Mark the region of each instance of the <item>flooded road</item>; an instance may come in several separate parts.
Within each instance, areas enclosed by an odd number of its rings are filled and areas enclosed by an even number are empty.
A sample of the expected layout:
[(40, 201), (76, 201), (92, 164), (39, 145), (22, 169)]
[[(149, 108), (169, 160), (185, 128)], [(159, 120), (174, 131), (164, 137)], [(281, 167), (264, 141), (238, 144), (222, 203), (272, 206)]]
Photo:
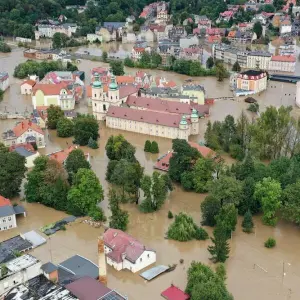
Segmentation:
[[(254, 217), (256, 228), (255, 233), (250, 235), (243, 233), (239, 223), (230, 243), (231, 250), (230, 257), (226, 263), (228, 289), (234, 296), (236, 300), (267, 300), (300, 299), (300, 262), (299, 251), (300, 245), (299, 228), (282, 221), (274, 228), (267, 227), (261, 224), (260, 217)], [(206, 195), (185, 192), (179, 187), (175, 187), (163, 207), (159, 212), (151, 214), (141, 214), (135, 204), (127, 204), (122, 207), (130, 213), (130, 221), (128, 232), (148, 246), (157, 251), (157, 264), (178, 264), (175, 271), (165, 274), (150, 282), (146, 282), (137, 274), (133, 274), (128, 271), (116, 271), (108, 266), (108, 286), (117, 290), (131, 299), (136, 300), (140, 299), (141, 294), (145, 300), (152, 300), (161, 299), (160, 293), (172, 283), (184, 289), (186, 284), (186, 272), (192, 260), (200, 261), (213, 266), (210, 261), (207, 247), (210, 242), (206, 241), (177, 242), (164, 239), (165, 234), (171, 221), (166, 217), (169, 210), (176, 214), (182, 211), (191, 215), (199, 225), (201, 216), (200, 205)], [(36, 256), (43, 262), (51, 261), (58, 263), (75, 254), (79, 254), (97, 263), (97, 237), (102, 233), (104, 229), (95, 229), (79, 220), (66, 226), (67, 230), (58, 232), (52, 236), (48, 243), (34, 250), (32, 254)], [(105, 178), (106, 167), (108, 162), (105, 152), (105, 144), (110, 135), (121, 133), (125, 135), (126, 139), (136, 147), (136, 156), (147, 173), (151, 173), (153, 169), (153, 164), (160, 155), (171, 149), (171, 140), (160, 138), (150, 137), (158, 142), (160, 151), (158, 155), (147, 154), (143, 152), (144, 143), (149, 137), (145, 135), (119, 131), (106, 128), (104, 124), (100, 124), (100, 130), (99, 149), (95, 150), (83, 148), (91, 153), (91, 164), (106, 192), (108, 188)], [(0, 241), (9, 238), (19, 233), (34, 229), (38, 231), (40, 227), (63, 218), (66, 214), (38, 204), (23, 203), (28, 213), (27, 218), (18, 218), (18, 228), (0, 233)], [(31, 106), (31, 99), (20, 95), (19, 80), (13, 79), (12, 74), (15, 66), (20, 62), (24, 61), (21, 50), (17, 50), (7, 55), (0, 55), (0, 70), (7, 71), (11, 74), (11, 87), (5, 94), (5, 98), (0, 105), (1, 109), (5, 106), (21, 110)], [(270, 82), (268, 90), (255, 98), (259, 101), (261, 109), (269, 105), (294, 105), (295, 91), (295, 85)], [(211, 108), (210, 120), (223, 120), (228, 113), (237, 117), (248, 106), (242, 101), (217, 101)], [(205, 86), (208, 97), (232, 96), (227, 80), (221, 83), (212, 78), (200, 78), (194, 78)], [(47, 147), (40, 153), (49, 153), (64, 148), (72, 142), (72, 138), (67, 139), (57, 138), (55, 131), (46, 132)], [(145, 70), (153, 75), (162, 76), (173, 80), (181, 85), (188, 77), (168, 72), (152, 70)], [(89, 61), (83, 61), (78, 65), (79, 69), (86, 72), (86, 83), (89, 83), (89, 73), (91, 68), (102, 64)], [(277, 238), (277, 246), (273, 249), (265, 249), (264, 242), (269, 236)], [(0, 121), (0, 131), (11, 128), (16, 120), (6, 121)], [(208, 118), (202, 121), (201, 134), (192, 138), (195, 142), (202, 140)], [(77, 109), (82, 112), (89, 111), (84, 100)], [(100, 204), (107, 213), (107, 198)], [(137, 69), (129, 69), (125, 71), (133, 75)], [(285, 270), (286, 276), (283, 276), (283, 263), (285, 263)], [(183, 264), (178, 263), (180, 259), (184, 260)], [(211, 228), (206, 228), (211, 235)], [(296, 107), (293, 113), (298, 114)]]

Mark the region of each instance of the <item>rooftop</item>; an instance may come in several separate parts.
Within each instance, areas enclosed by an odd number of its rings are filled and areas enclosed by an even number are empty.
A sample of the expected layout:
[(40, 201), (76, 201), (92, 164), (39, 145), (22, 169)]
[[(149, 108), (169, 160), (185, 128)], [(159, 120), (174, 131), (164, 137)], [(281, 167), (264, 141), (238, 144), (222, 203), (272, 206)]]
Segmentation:
[(259, 76), (264, 73), (263, 71), (251, 70), (246, 70), (248, 71), (241, 72), (240, 75), (255, 76)]
[(161, 296), (164, 298), (168, 300), (186, 300), (190, 299), (190, 296), (182, 291), (182, 290), (177, 287), (173, 285), (170, 286), (170, 287), (161, 293)]
[(39, 262), (39, 260), (35, 257), (28, 254), (26, 254), (12, 260), (7, 263), (6, 262), (6, 266), (11, 273), (15, 273), (21, 271), (19, 270), (25, 269)]
[[(72, 145), (65, 149), (54, 152), (47, 155), (48, 157), (57, 161), (62, 164), (63, 164), (68, 157), (70, 153), (74, 150), (78, 148), (77, 146)], [(88, 154), (84, 155), (87, 156), (88, 156)]]
[(272, 56), (271, 60), (273, 61), (288, 62), (296, 62), (296, 57), (291, 55), (287, 56), (283, 55), (279, 55), (275, 56)]

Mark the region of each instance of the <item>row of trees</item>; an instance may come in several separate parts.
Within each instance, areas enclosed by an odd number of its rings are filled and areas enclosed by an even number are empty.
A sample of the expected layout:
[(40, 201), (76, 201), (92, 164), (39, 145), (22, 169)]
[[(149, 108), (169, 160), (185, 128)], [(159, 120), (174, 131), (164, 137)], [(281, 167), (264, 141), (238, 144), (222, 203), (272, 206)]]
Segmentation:
[(51, 71), (75, 71), (79, 69), (74, 65), (68, 62), (66, 67), (59, 61), (45, 61), (39, 62), (31, 60), (27, 60), (26, 62), (22, 63), (15, 67), (13, 76), (17, 78), (22, 79), (26, 78), (29, 74), (35, 74), (40, 77), (38, 78), (42, 78), (46, 75), (45, 74)]
[(74, 136), (74, 143), (82, 146), (87, 145), (92, 148), (98, 148), (97, 141), (99, 134), (99, 126), (97, 121), (92, 115), (86, 114), (79, 114), (72, 120), (64, 117), (64, 113), (59, 106), (50, 105), (50, 106), (47, 110), (47, 127), (50, 129), (57, 129), (57, 135), (60, 137), (69, 137)]
[(54, 34), (52, 40), (52, 47), (55, 49), (59, 49), (69, 47), (77, 47), (87, 43), (85, 42), (80, 42), (77, 40), (73, 38), (68, 37), (66, 34), (57, 32), (57, 33)]
[(144, 147), (144, 151), (146, 152), (155, 153), (153, 154), (159, 153), (159, 148), (157, 142), (155, 141), (146, 140)]

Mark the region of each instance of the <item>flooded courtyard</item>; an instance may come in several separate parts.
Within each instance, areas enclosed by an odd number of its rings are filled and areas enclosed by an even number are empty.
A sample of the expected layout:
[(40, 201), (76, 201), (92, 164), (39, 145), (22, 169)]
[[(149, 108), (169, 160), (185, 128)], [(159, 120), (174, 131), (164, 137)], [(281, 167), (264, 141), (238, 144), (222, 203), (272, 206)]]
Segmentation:
[[(300, 229), (292, 224), (280, 221), (275, 228), (262, 225), (259, 215), (254, 218), (255, 232), (249, 235), (241, 231), (240, 220), (230, 242), (230, 258), (226, 261), (228, 290), (233, 294), (236, 300), (267, 300), (300, 299), (300, 259), (299, 255), (300, 241)], [(207, 249), (210, 241), (199, 241), (183, 242), (169, 241), (164, 238), (168, 227), (172, 221), (166, 217), (169, 210), (176, 214), (182, 211), (191, 215), (199, 225), (201, 218), (200, 205), (206, 195), (186, 192), (176, 186), (161, 210), (155, 213), (147, 214), (140, 213), (136, 204), (127, 204), (122, 207), (130, 213), (128, 232), (146, 245), (157, 251), (157, 264), (177, 264), (177, 268), (172, 272), (164, 274), (150, 282), (146, 282), (137, 274), (133, 274), (128, 271), (116, 271), (108, 266), (108, 286), (117, 290), (131, 299), (138, 300), (142, 297), (146, 300), (162, 299), (160, 293), (172, 283), (184, 289), (186, 284), (186, 273), (191, 261), (196, 260), (212, 266)], [(44, 263), (50, 261), (58, 263), (75, 254), (83, 255), (97, 264), (97, 237), (104, 231), (82, 223), (80, 219), (66, 226), (67, 230), (58, 232), (51, 236), (47, 243), (31, 252)], [(136, 148), (136, 156), (147, 173), (152, 173), (154, 163), (159, 156), (171, 149), (171, 140), (151, 137), (159, 143), (160, 155), (149, 154), (142, 151), (148, 136), (106, 128), (101, 122), (100, 129), (99, 150), (83, 149), (91, 154), (91, 164), (106, 192), (108, 191), (108, 185), (104, 178), (108, 161), (105, 152), (105, 144), (110, 135), (122, 133)], [(57, 221), (65, 217), (65, 213), (37, 204), (22, 202), (27, 212), (27, 218), (18, 218), (18, 228), (0, 233), (0, 240), (4, 240), (20, 233), (32, 230), (39, 230), (41, 226)], [(20, 95), (19, 80), (12, 77), (14, 67), (24, 60), (21, 49), (6, 55), (0, 55), (0, 70), (8, 71), (11, 77), (11, 85), (0, 105), (0, 111), (5, 107), (19, 111), (27, 109), (32, 111), (31, 98)], [(262, 111), (266, 106), (294, 105), (296, 86), (291, 84), (284, 84), (270, 81), (268, 90), (255, 97), (258, 101)], [(249, 106), (242, 101), (219, 100), (212, 106), (210, 120), (223, 120), (228, 113), (236, 117)], [(227, 81), (217, 82), (215, 78), (200, 78), (193, 78), (205, 86), (207, 97), (216, 97), (233, 96)], [(67, 147), (72, 143), (72, 139), (56, 138), (56, 131), (46, 131), (46, 148), (40, 151), (44, 154)], [(173, 73), (154, 70), (145, 70), (153, 75), (162, 76), (175, 81), (179, 86), (189, 77)], [(86, 73), (86, 83), (89, 82), (90, 68), (103, 64), (84, 60), (77, 66)], [(191, 138), (195, 141), (202, 141), (208, 118), (201, 121), (201, 133)], [(271, 236), (277, 240), (277, 247), (270, 249), (264, 248), (264, 241)], [(15, 120), (4, 121), (0, 120), (0, 132), (14, 126)], [(83, 100), (77, 109), (82, 112), (88, 112), (87, 103)], [(101, 205), (108, 215), (108, 205), (106, 196)], [(135, 74), (136, 69), (126, 69), (126, 73)], [(294, 107), (293, 114), (298, 115), (298, 109)], [(183, 264), (178, 263), (180, 259), (184, 260)], [(211, 235), (212, 229), (206, 228)]]

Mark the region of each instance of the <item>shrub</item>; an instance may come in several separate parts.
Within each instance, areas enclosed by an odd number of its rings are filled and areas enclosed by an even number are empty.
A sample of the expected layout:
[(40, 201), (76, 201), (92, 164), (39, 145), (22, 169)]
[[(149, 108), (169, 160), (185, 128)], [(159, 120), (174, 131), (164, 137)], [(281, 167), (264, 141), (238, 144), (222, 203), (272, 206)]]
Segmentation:
[(144, 151), (147, 152), (151, 152), (151, 141), (150, 140), (146, 140), (144, 147)]
[(159, 150), (158, 145), (156, 141), (153, 141), (151, 145), (151, 151), (149, 152), (154, 153), (159, 153)]
[(243, 231), (247, 233), (251, 233), (254, 225), (253, 224), (252, 215), (250, 211), (251, 210), (249, 210), (245, 213), (244, 218), (242, 223)]
[(168, 218), (171, 219), (173, 218), (173, 213), (170, 211), (168, 211)]
[(90, 137), (88, 143), (88, 147), (90, 147), (92, 149), (98, 149), (99, 147), (97, 141), (93, 140), (92, 137)]
[(276, 240), (270, 237), (269, 239), (268, 237), (268, 239), (264, 244), (265, 247), (268, 248), (272, 248), (276, 246)]
[(89, 215), (93, 221), (100, 222), (105, 222), (107, 219), (102, 209), (103, 208), (97, 207), (93, 209), (89, 212)]
[(195, 239), (198, 240), (205, 240), (209, 238), (209, 236), (205, 229), (201, 228), (202, 227), (198, 227), (196, 228)]

